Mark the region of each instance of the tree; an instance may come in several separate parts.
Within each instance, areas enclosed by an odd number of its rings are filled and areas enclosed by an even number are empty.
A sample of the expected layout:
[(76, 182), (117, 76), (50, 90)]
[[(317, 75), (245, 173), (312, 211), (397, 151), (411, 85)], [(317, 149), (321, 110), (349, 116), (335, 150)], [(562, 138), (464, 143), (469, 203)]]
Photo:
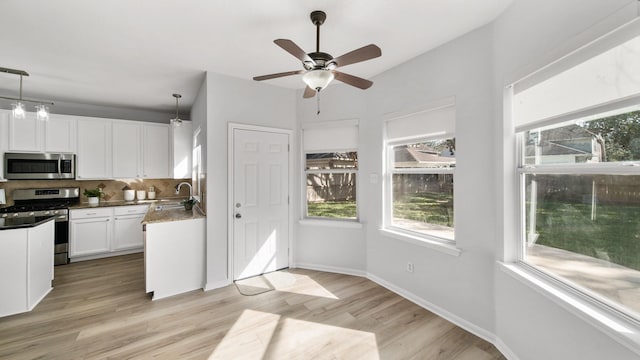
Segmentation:
[(621, 161), (640, 160), (640, 110), (627, 113), (621, 114), (590, 121), (583, 124), (583, 127), (593, 133), (600, 135), (604, 141), (606, 154), (607, 158), (606, 161)]

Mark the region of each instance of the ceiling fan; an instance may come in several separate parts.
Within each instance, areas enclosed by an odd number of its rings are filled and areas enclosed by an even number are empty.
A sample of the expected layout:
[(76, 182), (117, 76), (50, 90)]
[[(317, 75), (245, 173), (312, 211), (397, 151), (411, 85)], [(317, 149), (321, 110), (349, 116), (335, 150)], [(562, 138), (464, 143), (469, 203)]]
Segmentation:
[(373, 83), (372, 81), (341, 72), (335, 70), (336, 68), (372, 59), (381, 56), (381, 50), (378, 46), (371, 44), (352, 51), (335, 58), (333, 58), (330, 54), (320, 51), (320, 27), (326, 19), (326, 14), (322, 11), (313, 11), (310, 15), (311, 21), (316, 27), (316, 52), (306, 53), (292, 41), (287, 39), (275, 39), (274, 43), (301, 61), (304, 69), (253, 77), (254, 80), (259, 81), (300, 74), (303, 74), (303, 80), (307, 86), (303, 94), (303, 98), (311, 98), (318, 92), (327, 87), (331, 81), (335, 79), (342, 82), (361, 89), (368, 89)]

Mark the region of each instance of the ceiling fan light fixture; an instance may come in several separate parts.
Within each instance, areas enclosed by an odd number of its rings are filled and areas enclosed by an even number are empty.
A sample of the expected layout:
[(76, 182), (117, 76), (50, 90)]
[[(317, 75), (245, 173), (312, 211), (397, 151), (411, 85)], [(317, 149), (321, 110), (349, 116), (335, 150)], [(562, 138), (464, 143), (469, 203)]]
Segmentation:
[(334, 75), (331, 71), (323, 69), (316, 69), (308, 72), (303, 76), (303, 80), (307, 86), (319, 92), (320, 91), (328, 86), (330, 82), (334, 79)]

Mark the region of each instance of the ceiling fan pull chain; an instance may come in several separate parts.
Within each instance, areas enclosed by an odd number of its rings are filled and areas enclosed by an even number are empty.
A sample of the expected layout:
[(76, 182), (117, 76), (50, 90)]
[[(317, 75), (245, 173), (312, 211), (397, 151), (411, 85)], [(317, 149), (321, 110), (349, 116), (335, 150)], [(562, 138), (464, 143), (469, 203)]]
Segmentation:
[(318, 92), (317, 95), (317, 115), (321, 114), (320, 113), (320, 92)]

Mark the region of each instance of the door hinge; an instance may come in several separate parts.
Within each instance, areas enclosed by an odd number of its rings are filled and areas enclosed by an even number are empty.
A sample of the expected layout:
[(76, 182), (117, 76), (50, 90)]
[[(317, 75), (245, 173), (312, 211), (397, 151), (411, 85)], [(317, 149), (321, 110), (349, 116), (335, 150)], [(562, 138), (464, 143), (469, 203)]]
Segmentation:
[(288, 148), (288, 152), (290, 152), (290, 144), (287, 145)]

